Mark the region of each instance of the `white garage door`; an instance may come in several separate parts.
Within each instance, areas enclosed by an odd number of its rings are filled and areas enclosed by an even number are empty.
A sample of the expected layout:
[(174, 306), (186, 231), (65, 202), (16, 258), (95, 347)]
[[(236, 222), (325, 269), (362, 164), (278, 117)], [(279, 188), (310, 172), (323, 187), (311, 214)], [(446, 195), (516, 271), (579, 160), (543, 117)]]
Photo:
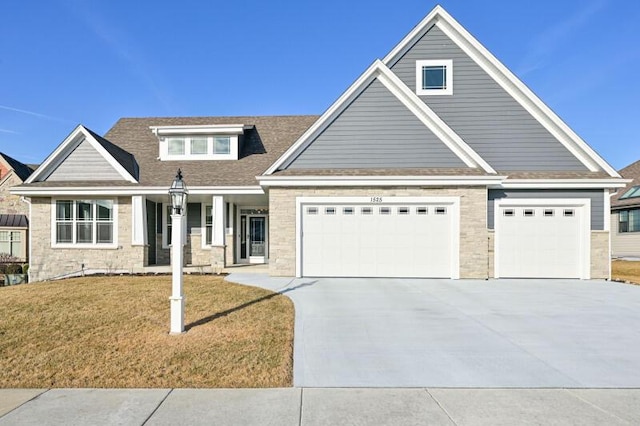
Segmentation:
[(582, 206), (534, 205), (497, 205), (495, 218), (496, 228), (495, 244), (496, 256), (496, 277), (533, 278), (585, 278), (585, 250), (588, 250), (588, 241), (585, 241), (585, 226), (589, 226), (585, 216), (590, 213)]
[(457, 218), (457, 212), (451, 204), (410, 203), (402, 204), (361, 204), (321, 203), (301, 205), (302, 231), (302, 276), (349, 277), (452, 277), (454, 266), (454, 223)]

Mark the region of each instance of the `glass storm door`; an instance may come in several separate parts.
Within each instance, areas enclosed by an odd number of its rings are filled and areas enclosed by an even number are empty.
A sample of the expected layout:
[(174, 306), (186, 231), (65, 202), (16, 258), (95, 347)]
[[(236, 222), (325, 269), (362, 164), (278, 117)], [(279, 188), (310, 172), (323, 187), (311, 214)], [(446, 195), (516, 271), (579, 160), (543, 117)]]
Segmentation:
[(250, 263), (264, 263), (265, 259), (266, 243), (266, 217), (262, 216), (249, 216), (248, 226), (249, 260)]

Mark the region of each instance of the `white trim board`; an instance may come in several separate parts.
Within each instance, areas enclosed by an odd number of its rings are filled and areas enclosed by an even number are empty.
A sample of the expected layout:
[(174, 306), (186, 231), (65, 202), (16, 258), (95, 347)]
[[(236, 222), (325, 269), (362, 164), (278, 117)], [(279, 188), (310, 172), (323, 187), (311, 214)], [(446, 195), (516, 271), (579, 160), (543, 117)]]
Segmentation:
[(613, 177), (621, 177), (618, 173), (584, 141), (572, 130), (523, 83), (450, 15), (439, 4), (395, 47), (383, 58), (383, 63), (388, 66), (395, 64), (410, 48), (431, 26), (435, 25), (443, 32), (490, 76), (564, 146), (591, 171), (603, 170)]
[(347, 186), (357, 187), (366, 186), (474, 186), (499, 185), (505, 177), (501, 176), (391, 176), (279, 176), (261, 176), (257, 177), (263, 187), (276, 186), (302, 186), (306, 187)]
[(139, 182), (105, 149), (84, 126), (78, 125), (53, 152), (45, 160), (31, 175), (24, 183), (27, 184), (40, 181), (41, 178), (45, 179), (53, 173), (76, 148), (85, 140), (122, 176), (123, 180), (133, 183)]
[[(74, 195), (164, 195), (168, 196), (168, 188), (159, 187), (127, 186), (129, 187), (110, 186), (104, 187), (14, 187), (10, 189), (10, 193), (18, 195), (31, 196)], [(264, 190), (259, 186), (233, 187), (195, 187), (189, 186), (189, 195), (265, 195)]]

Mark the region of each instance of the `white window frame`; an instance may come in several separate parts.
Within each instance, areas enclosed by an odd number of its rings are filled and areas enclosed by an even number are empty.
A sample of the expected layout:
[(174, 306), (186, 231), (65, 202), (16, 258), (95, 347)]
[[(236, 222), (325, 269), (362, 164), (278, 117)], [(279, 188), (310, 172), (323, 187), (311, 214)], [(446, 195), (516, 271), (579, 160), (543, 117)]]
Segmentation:
[[(416, 94), (421, 96), (442, 95), (453, 95), (453, 60), (416, 60)], [(423, 67), (427, 66), (445, 66), (446, 89), (423, 89)]]
[[(192, 135), (185, 135), (165, 136), (160, 139), (160, 161), (193, 160), (238, 160), (239, 140), (238, 135), (228, 134), (219, 134), (205, 135), (196, 134)], [(169, 154), (169, 139), (182, 139), (184, 142), (184, 154)], [(207, 152), (203, 154), (192, 153), (191, 144), (193, 139), (207, 139)], [(229, 153), (215, 153), (215, 140), (218, 138), (229, 138)]]
[[(215, 220), (213, 208), (213, 204), (201, 203), (201, 243), (202, 241), (201, 247), (204, 249), (210, 249), (215, 238)], [(206, 215), (207, 207), (211, 207), (212, 211), (212, 222), (211, 226), (212, 230), (212, 237), (211, 242), (207, 242), (207, 232)]]
[[(118, 203), (117, 198), (90, 198), (84, 197), (80, 198), (66, 197), (60, 198), (51, 198), (51, 248), (81, 249), (117, 249), (119, 246), (118, 241)], [(79, 201), (91, 201), (94, 213), (94, 217), (92, 221), (93, 225), (93, 243), (57, 243), (56, 225), (57, 221), (56, 214), (57, 210), (56, 206), (58, 201), (73, 201), (72, 238), (75, 242), (77, 233), (76, 224), (78, 223), (76, 219), (76, 203)], [(97, 214), (95, 210), (97, 201), (112, 201), (112, 214), (113, 218), (112, 223), (112, 243), (97, 243)]]
[[(19, 259), (23, 259), (24, 257), (25, 250), (24, 231), (12, 229), (4, 228), (0, 230), (0, 234), (7, 232), (8, 238), (7, 240), (0, 239), (0, 242), (8, 243), (9, 249), (8, 255), (15, 257)], [(19, 253), (17, 254), (13, 253), (16, 243)], [(19, 240), (14, 239), (14, 235), (19, 235)], [(5, 253), (0, 251), (0, 254)]]

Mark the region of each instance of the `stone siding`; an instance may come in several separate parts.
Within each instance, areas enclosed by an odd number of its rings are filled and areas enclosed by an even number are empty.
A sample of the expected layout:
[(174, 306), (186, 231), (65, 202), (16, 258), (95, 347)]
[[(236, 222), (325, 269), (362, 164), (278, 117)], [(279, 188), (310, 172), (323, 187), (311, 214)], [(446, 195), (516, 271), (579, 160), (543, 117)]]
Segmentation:
[(435, 197), (456, 196), (460, 197), (460, 278), (486, 278), (488, 273), (487, 268), (488, 263), (487, 242), (488, 234), (486, 220), (487, 198), (487, 189), (483, 187), (418, 188), (414, 187), (377, 188), (280, 188), (274, 187), (269, 190), (270, 253), (269, 270), (272, 276), (294, 276), (296, 267), (296, 197), (368, 197), (372, 195), (386, 197)]
[(188, 248), (190, 252), (190, 261), (188, 264), (196, 266), (210, 266), (211, 255), (210, 252), (210, 248), (202, 248), (202, 234), (191, 234)]
[(609, 242), (610, 235), (609, 231), (591, 231), (591, 279), (610, 279), (610, 268), (611, 266)]
[(84, 269), (97, 272), (120, 272), (135, 273), (142, 272), (145, 262), (145, 246), (132, 246), (131, 223), (132, 214), (131, 197), (118, 197), (118, 247), (113, 249), (61, 248), (51, 248), (51, 198), (32, 198), (32, 217), (30, 228), (33, 244), (29, 273), (31, 281), (38, 281), (50, 279), (80, 272), (84, 263)]
[(29, 215), (29, 205), (25, 202), (21, 201), (20, 196), (11, 194), (9, 191), (11, 187), (22, 184), (21, 179), (14, 173), (12, 173), (5, 178), (4, 174), (0, 180), (0, 214), (18, 214)]

